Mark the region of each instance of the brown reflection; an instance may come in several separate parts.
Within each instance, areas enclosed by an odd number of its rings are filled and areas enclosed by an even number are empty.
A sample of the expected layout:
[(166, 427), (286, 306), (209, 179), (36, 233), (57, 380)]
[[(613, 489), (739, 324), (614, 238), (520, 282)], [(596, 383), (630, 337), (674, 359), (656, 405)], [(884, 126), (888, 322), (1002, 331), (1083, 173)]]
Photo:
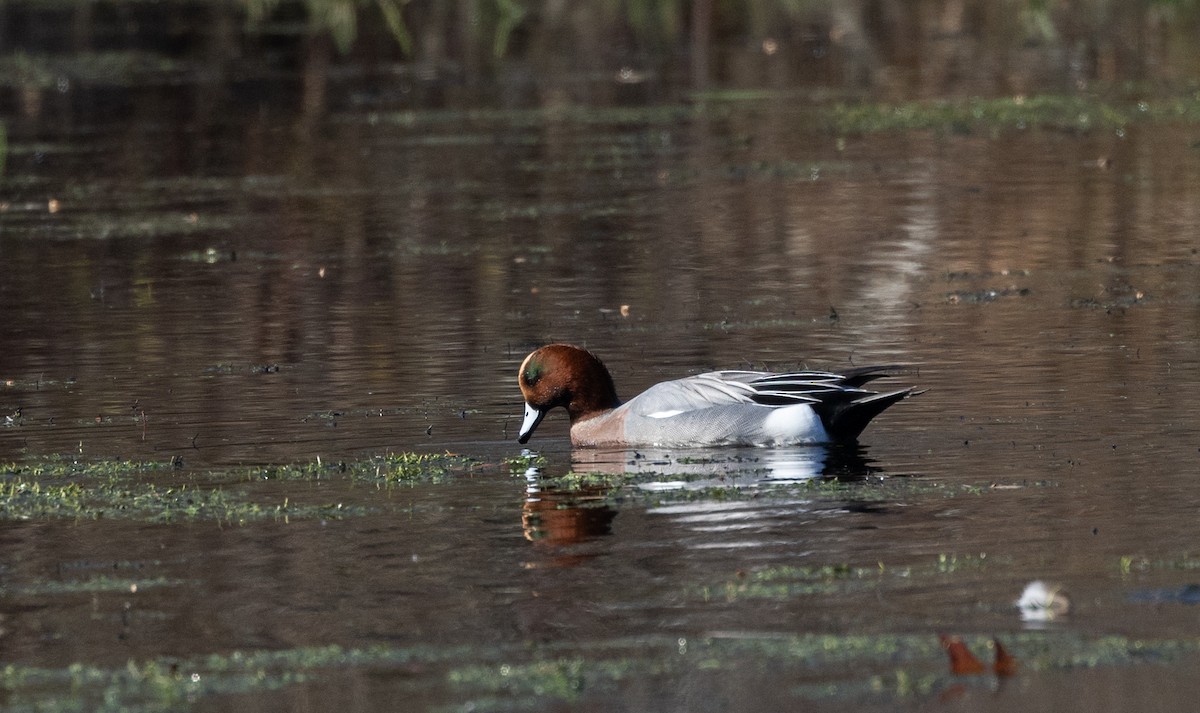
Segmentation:
[(994, 664), (993, 669), (996, 675), (1000, 677), (1015, 676), (1019, 670), (1019, 664), (1016, 658), (1006, 650), (998, 639), (993, 639), (992, 643), (994, 650)]
[(618, 513), (602, 501), (598, 495), (578, 492), (564, 493), (541, 489), (531, 482), (522, 510), (522, 529), (525, 537), (549, 557), (546, 561), (527, 565), (531, 567), (572, 567), (594, 558), (598, 553), (579, 551), (571, 547), (611, 533), (611, 523)]
[(958, 636), (940, 634), (939, 638), (941, 645), (948, 655), (950, 666), (950, 670), (953, 675), (975, 675), (985, 673), (987, 668), (972, 653)]
[[(951, 675), (964, 676), (984, 674), (988, 672), (987, 668), (969, 649), (960, 637), (955, 635), (939, 634), (938, 638), (943, 649), (947, 652)], [(1018, 660), (1004, 648), (999, 639), (993, 638), (989, 644), (989, 648), (993, 649), (994, 661), (991, 672), (1000, 678), (1010, 677), (1017, 674), (1020, 666)]]

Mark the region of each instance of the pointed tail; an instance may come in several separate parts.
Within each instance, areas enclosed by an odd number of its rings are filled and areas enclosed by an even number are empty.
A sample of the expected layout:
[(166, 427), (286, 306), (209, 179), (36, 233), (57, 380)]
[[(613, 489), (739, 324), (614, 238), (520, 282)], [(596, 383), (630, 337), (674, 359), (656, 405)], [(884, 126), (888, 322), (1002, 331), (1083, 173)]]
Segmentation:
[(818, 409), (827, 432), (834, 442), (849, 443), (856, 442), (858, 437), (871, 420), (896, 402), (924, 392), (911, 388), (885, 393), (871, 394), (854, 400), (839, 402), (830, 409)]

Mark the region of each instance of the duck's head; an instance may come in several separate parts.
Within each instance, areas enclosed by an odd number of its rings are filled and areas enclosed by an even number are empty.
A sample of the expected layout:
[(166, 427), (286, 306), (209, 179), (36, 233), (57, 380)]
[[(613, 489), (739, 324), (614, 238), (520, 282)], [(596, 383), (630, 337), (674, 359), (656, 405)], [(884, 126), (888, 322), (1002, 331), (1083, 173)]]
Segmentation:
[(518, 373), (518, 382), (525, 401), (524, 417), (518, 436), (518, 443), (526, 443), (542, 420), (551, 409), (561, 406), (568, 410), (572, 424), (616, 407), (620, 403), (610, 374), (602, 362), (588, 350), (565, 344), (552, 344), (540, 348), (528, 355), (522, 363)]

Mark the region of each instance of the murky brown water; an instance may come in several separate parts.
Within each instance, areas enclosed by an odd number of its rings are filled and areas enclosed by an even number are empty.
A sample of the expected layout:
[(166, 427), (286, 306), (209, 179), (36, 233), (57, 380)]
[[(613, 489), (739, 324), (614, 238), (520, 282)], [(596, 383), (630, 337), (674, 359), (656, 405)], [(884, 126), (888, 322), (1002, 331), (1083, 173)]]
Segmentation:
[[(378, 506), (376, 515), (251, 524), (9, 521), (0, 525), (0, 636), (7, 663), (51, 668), (329, 646), (430, 651), (429, 657), (331, 666), (277, 688), (198, 696), (180, 707), (426, 709), (771, 710), (812, 704), (839, 710), (895, 706), (1022, 710), (1179, 708), (1194, 700), (1195, 659), (1030, 670), (1009, 681), (939, 682), (935, 692), (896, 697), (871, 682), (902, 668), (945, 678), (943, 658), (818, 662), (769, 648), (805, 635), (1000, 636), (1025, 661), (1035, 645), (1011, 604), (1027, 581), (1044, 576), (1067, 584), (1077, 611), (1049, 628), (1047, 642), (1116, 637), (1195, 641), (1200, 609), (1164, 595), (1196, 584), (1200, 373), (1200, 127), (1164, 121), (1080, 132), (1051, 129), (838, 133), (814, 93), (688, 101), (671, 81), (586, 102), (550, 94), (527, 108), (426, 106), (393, 96), (368, 75), (308, 114), (194, 86), (83, 90), (77, 105), (48, 94), (35, 113), (9, 104), (0, 234), (0, 414), (21, 413), (0, 426), (0, 463), (57, 455), (163, 461), (182, 457), (186, 478), (216, 467), (352, 459), (398, 451), (457, 452), (485, 465), (442, 482), (384, 488), (341, 480), (263, 484), (263, 496)], [(823, 472), (920, 484), (876, 500), (808, 498), (798, 491), (749, 499), (629, 497), (587, 509), (497, 464), (518, 453), (516, 366), (533, 346), (560, 340), (585, 344), (606, 360), (624, 397), (666, 378), (712, 368), (911, 363), (906, 380), (930, 390), (879, 417), (848, 464), (822, 449), (722, 452), (711, 477), (755, 484), (803, 480)], [(661, 492), (706, 454), (571, 453), (562, 412), (541, 426), (531, 447), (549, 459), (542, 472), (659, 470)], [(634, 672), (588, 678), (569, 696), (473, 682), (465, 672), (564, 660), (596, 667), (634, 660)], [(916, 574), (781, 596), (730, 596), (745, 576), (790, 567), (849, 567)], [(137, 592), (21, 594), (38, 583), (83, 581), (103, 575), (143, 582)]]

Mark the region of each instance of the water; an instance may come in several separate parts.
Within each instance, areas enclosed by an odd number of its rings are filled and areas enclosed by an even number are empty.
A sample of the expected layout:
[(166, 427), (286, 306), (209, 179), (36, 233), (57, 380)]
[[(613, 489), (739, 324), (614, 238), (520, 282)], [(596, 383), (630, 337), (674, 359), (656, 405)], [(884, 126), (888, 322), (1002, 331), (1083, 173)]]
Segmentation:
[[(904, 707), (1023, 710), (1177, 708), (1193, 700), (1195, 609), (1181, 593), (1196, 582), (1197, 332), (1200, 321), (1200, 176), (1194, 123), (1158, 121), (1078, 131), (1049, 127), (843, 132), (831, 128), (821, 89), (699, 99), (671, 74), (645, 88), (576, 99), (557, 93), (510, 103), (392, 94), (372, 70), (333, 82), (323, 105), (302, 110), (304, 85), (293, 77), (261, 102), (199, 84), (71, 89), (22, 108), (6, 94), (7, 147), (0, 215), (0, 415), (0, 462), (30, 463), (50, 456), (183, 463), (148, 480), (241, 488), (265, 500), (369, 506), (370, 515), (239, 523), (38, 519), (0, 523), (0, 621), (9, 663), (57, 671), (78, 663), (110, 672), (165, 660), (177, 709), (393, 708), (762, 710), (811, 704), (832, 710)], [(529, 350), (554, 340), (582, 343), (604, 358), (625, 398), (660, 380), (714, 368), (838, 367), (895, 362), (913, 365), (896, 383), (929, 389), (880, 416), (851, 454), (817, 448), (707, 452), (571, 452), (564, 413), (549, 416), (529, 445), (547, 461), (528, 477), (510, 467), (521, 406), (514, 372)], [(442, 481), (385, 487), (339, 477), (246, 485), (222, 479), (264, 464), (350, 461), (400, 451), (463, 454), (475, 465)], [(1000, 637), (1026, 668), (1013, 680), (950, 677), (936, 634), (962, 634), (983, 659), (985, 638)], [(1040, 629), (1021, 621), (1012, 603), (1030, 579), (1063, 581), (1076, 604), (1069, 618)], [(625, 495), (555, 490), (552, 479), (569, 471), (630, 474)], [(249, 670), (271, 684), (238, 683), (234, 651), (280, 656)], [(12, 682), (15, 708), (54, 692)], [(841, 476), (845, 491), (804, 487), (824, 474)], [(337, 645), (347, 654), (320, 662), (318, 651)]]

